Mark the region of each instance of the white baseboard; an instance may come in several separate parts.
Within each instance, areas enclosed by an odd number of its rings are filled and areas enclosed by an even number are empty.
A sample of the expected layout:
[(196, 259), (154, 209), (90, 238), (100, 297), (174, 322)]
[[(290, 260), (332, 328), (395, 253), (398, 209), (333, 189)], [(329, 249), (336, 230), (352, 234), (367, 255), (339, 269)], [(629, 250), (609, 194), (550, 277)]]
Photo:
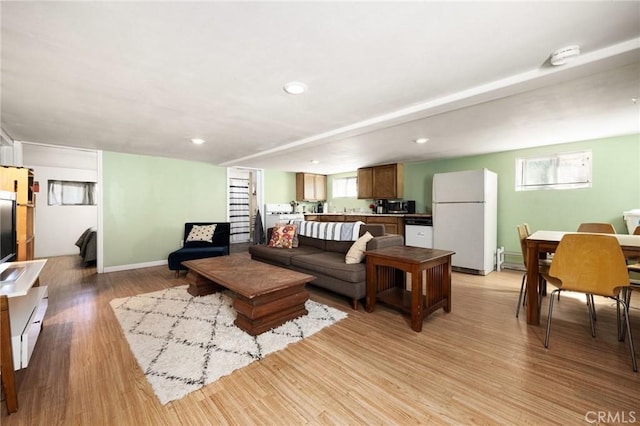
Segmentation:
[(114, 272), (128, 270), (144, 268), (151, 267), (167, 265), (167, 260), (160, 260), (158, 261), (148, 262), (135, 264), (123, 265), (112, 266), (104, 268), (104, 273)]
[(525, 271), (524, 265), (515, 263), (505, 262), (501, 265), (502, 269), (516, 270), (519, 271)]

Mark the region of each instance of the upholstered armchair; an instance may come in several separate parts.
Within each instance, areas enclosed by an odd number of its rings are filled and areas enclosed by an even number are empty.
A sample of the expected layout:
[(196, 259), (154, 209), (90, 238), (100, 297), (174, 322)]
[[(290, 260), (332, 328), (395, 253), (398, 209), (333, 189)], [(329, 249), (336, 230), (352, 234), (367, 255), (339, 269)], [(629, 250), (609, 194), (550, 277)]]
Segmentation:
[(176, 278), (181, 270), (188, 270), (182, 264), (183, 261), (220, 256), (229, 255), (230, 251), (230, 222), (190, 222), (185, 224), (184, 231), (183, 247), (169, 254), (168, 259), (168, 266), (170, 270), (176, 271)]

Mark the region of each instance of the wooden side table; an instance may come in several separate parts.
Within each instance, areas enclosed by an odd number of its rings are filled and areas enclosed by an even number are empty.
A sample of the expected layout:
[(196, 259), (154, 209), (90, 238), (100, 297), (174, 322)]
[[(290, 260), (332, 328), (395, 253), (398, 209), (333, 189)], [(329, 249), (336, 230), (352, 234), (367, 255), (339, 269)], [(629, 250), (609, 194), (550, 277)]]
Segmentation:
[[(373, 312), (377, 300), (411, 315), (411, 328), (418, 333), (422, 330), (422, 321), (431, 313), (441, 308), (446, 312), (451, 312), (451, 257), (455, 252), (446, 250), (432, 249), (404, 246), (395, 246), (365, 252), (367, 269), (366, 306), (367, 312)], [(392, 285), (385, 285), (379, 276), (379, 267), (390, 267), (411, 273), (411, 290), (407, 291), (396, 283)], [(423, 271), (426, 271), (426, 294), (423, 296)]]

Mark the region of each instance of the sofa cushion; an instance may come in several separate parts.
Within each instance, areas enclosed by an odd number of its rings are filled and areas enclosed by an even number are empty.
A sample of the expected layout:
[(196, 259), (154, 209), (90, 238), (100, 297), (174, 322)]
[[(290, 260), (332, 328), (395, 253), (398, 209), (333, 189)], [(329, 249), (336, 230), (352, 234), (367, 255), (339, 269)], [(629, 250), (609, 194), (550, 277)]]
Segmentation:
[(185, 261), (213, 257), (228, 255), (227, 247), (201, 247), (199, 248), (182, 248), (169, 254), (168, 261), (169, 269), (174, 270), (183, 270), (187, 268), (180, 264)]
[(350, 264), (360, 263), (365, 259), (364, 252), (366, 250), (368, 241), (374, 238), (369, 232), (367, 232), (363, 235), (355, 242), (353, 244), (347, 253), (345, 257), (345, 263)]
[(400, 235), (394, 234), (389, 234), (378, 237), (375, 237), (367, 243), (367, 250), (373, 250), (388, 247), (396, 246), (400, 246), (404, 245), (404, 237)]
[(313, 274), (315, 272), (339, 279), (344, 281), (354, 283), (366, 281), (366, 269), (365, 264), (361, 263), (355, 264), (345, 264), (343, 253), (324, 251), (319, 253), (307, 255), (297, 255), (291, 258), (291, 264), (299, 268), (303, 268)]
[(385, 228), (384, 224), (364, 224), (366, 225), (361, 225), (360, 230), (360, 236), (364, 235), (367, 231), (368, 232), (374, 237), (384, 236), (385, 234)]
[(314, 238), (301, 235), (299, 235), (299, 245), (300, 247), (305, 246), (313, 247), (317, 248), (321, 250), (325, 250), (326, 248), (326, 241), (324, 240)]
[(353, 244), (353, 241), (336, 241), (326, 240), (326, 251), (335, 252), (337, 253), (346, 254)]
[(286, 266), (291, 265), (291, 260), (294, 256), (312, 254), (322, 253), (323, 251), (315, 247), (303, 246), (296, 248), (289, 249), (268, 247), (267, 245), (254, 245), (249, 247), (249, 252), (254, 260), (263, 260), (274, 263), (280, 264)]

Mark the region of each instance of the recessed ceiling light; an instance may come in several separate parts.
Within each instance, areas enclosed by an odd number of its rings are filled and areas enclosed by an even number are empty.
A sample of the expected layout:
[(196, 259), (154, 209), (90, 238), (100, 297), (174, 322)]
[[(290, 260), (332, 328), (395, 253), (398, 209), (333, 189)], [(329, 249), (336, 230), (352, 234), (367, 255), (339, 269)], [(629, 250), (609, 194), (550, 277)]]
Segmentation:
[(314, 164), (318, 164), (321, 162), (318, 160), (311, 160), (311, 163)]
[(195, 139), (191, 139), (191, 141), (193, 144), (200, 145), (204, 143), (205, 141), (203, 139), (197, 138), (193, 138)]
[(417, 144), (424, 144), (428, 142), (429, 140), (429, 138), (418, 138), (413, 141)]
[(307, 86), (303, 83), (298, 81), (287, 82), (283, 87), (283, 89), (286, 93), (294, 95), (298, 95), (303, 93), (307, 90)]

